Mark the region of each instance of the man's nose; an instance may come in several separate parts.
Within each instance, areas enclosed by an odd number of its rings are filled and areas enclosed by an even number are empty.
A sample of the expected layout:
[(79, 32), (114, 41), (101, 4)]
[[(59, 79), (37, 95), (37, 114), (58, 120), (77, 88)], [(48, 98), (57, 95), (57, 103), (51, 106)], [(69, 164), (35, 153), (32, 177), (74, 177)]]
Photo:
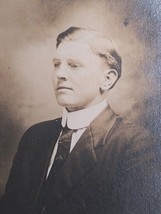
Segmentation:
[(58, 70), (57, 68), (56, 75), (58, 79), (67, 79), (68, 77), (68, 68), (67, 70), (66, 66), (62, 65), (61, 64)]

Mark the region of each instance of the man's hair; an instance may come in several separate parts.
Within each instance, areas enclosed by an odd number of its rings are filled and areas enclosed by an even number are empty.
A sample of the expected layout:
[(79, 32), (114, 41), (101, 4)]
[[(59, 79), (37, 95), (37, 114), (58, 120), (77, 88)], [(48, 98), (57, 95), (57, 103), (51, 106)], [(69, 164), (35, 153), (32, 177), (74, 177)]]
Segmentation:
[(121, 69), (122, 61), (120, 56), (114, 44), (111, 40), (107, 38), (107, 36), (94, 30), (89, 30), (84, 28), (76, 27), (70, 27), (70, 28), (63, 32), (58, 35), (57, 40), (56, 47), (58, 48), (62, 41), (82, 41), (87, 42), (90, 47), (94, 53), (105, 59), (105, 61), (109, 67), (110, 69), (114, 69), (117, 71), (118, 75), (118, 79), (120, 78), (121, 74)]

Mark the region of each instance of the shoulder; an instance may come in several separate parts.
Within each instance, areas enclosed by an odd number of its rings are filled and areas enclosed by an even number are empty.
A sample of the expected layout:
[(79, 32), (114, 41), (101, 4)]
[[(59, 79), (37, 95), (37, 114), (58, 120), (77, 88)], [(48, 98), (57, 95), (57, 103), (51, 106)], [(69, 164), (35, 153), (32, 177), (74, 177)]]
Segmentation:
[(108, 149), (109, 145), (116, 150), (118, 154), (123, 154), (123, 155), (125, 159), (125, 154), (127, 158), (134, 155), (143, 156), (141, 155), (149, 153), (149, 158), (153, 152), (154, 155), (156, 152), (156, 142), (149, 130), (146, 129), (142, 126), (138, 124), (135, 124), (124, 119), (120, 117), (118, 117), (115, 122), (115, 123), (111, 129), (105, 140), (105, 144), (106, 144)]
[(127, 120), (122, 118), (123, 117), (118, 117), (113, 127), (112, 126), (111, 132), (115, 133), (116, 136), (120, 138), (121, 137), (125, 139), (133, 140), (139, 138), (152, 138), (150, 131), (145, 128), (144, 127), (140, 125)]
[(111, 151), (111, 158), (116, 158), (118, 159), (120, 168), (124, 167), (125, 172), (131, 173), (129, 172), (133, 172), (136, 170), (140, 170), (144, 169), (145, 172), (147, 168), (153, 169), (151, 168), (157, 169), (160, 163), (158, 149), (159, 149), (157, 143), (155, 139), (152, 135), (147, 129), (140, 125), (136, 124), (133, 123), (123, 119), (120, 117), (118, 117), (108, 136), (107, 136), (105, 141), (106, 147), (106, 151)]
[(30, 144), (32, 148), (38, 144), (43, 144), (43, 142), (49, 141), (57, 136), (61, 129), (61, 118), (59, 118), (57, 119), (45, 121), (35, 124), (28, 128), (24, 134), (23, 135), (20, 141), (19, 148), (20, 150), (22, 146), (23, 147), (27, 147), (28, 148)]
[(42, 135), (51, 130), (53, 131), (54, 130), (59, 128), (61, 124), (61, 118), (59, 118), (55, 119), (46, 121), (43, 121), (39, 123), (37, 123), (28, 128), (24, 134), (24, 136), (31, 135), (42, 134)]

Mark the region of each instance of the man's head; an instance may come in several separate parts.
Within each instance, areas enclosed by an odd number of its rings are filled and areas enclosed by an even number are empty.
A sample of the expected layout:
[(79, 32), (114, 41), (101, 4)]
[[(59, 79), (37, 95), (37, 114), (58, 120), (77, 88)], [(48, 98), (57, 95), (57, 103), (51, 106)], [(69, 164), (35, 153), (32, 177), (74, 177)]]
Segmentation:
[(92, 30), (87, 30), (83, 28), (72, 27), (58, 35), (56, 47), (57, 47), (56, 54), (54, 60), (54, 84), (56, 97), (59, 104), (67, 108), (68, 110), (73, 111), (89, 107), (103, 100), (106, 96), (106, 92), (112, 88), (120, 77), (121, 75), (121, 58), (117, 52), (114, 45), (105, 35)]

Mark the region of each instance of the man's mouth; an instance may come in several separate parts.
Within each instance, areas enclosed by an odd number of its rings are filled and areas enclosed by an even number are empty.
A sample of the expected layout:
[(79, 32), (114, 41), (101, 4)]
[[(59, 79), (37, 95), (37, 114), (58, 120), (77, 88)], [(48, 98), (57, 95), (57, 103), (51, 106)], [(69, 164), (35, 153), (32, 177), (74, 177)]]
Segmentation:
[(65, 86), (57, 86), (56, 90), (58, 91), (59, 90), (72, 90), (72, 88)]

